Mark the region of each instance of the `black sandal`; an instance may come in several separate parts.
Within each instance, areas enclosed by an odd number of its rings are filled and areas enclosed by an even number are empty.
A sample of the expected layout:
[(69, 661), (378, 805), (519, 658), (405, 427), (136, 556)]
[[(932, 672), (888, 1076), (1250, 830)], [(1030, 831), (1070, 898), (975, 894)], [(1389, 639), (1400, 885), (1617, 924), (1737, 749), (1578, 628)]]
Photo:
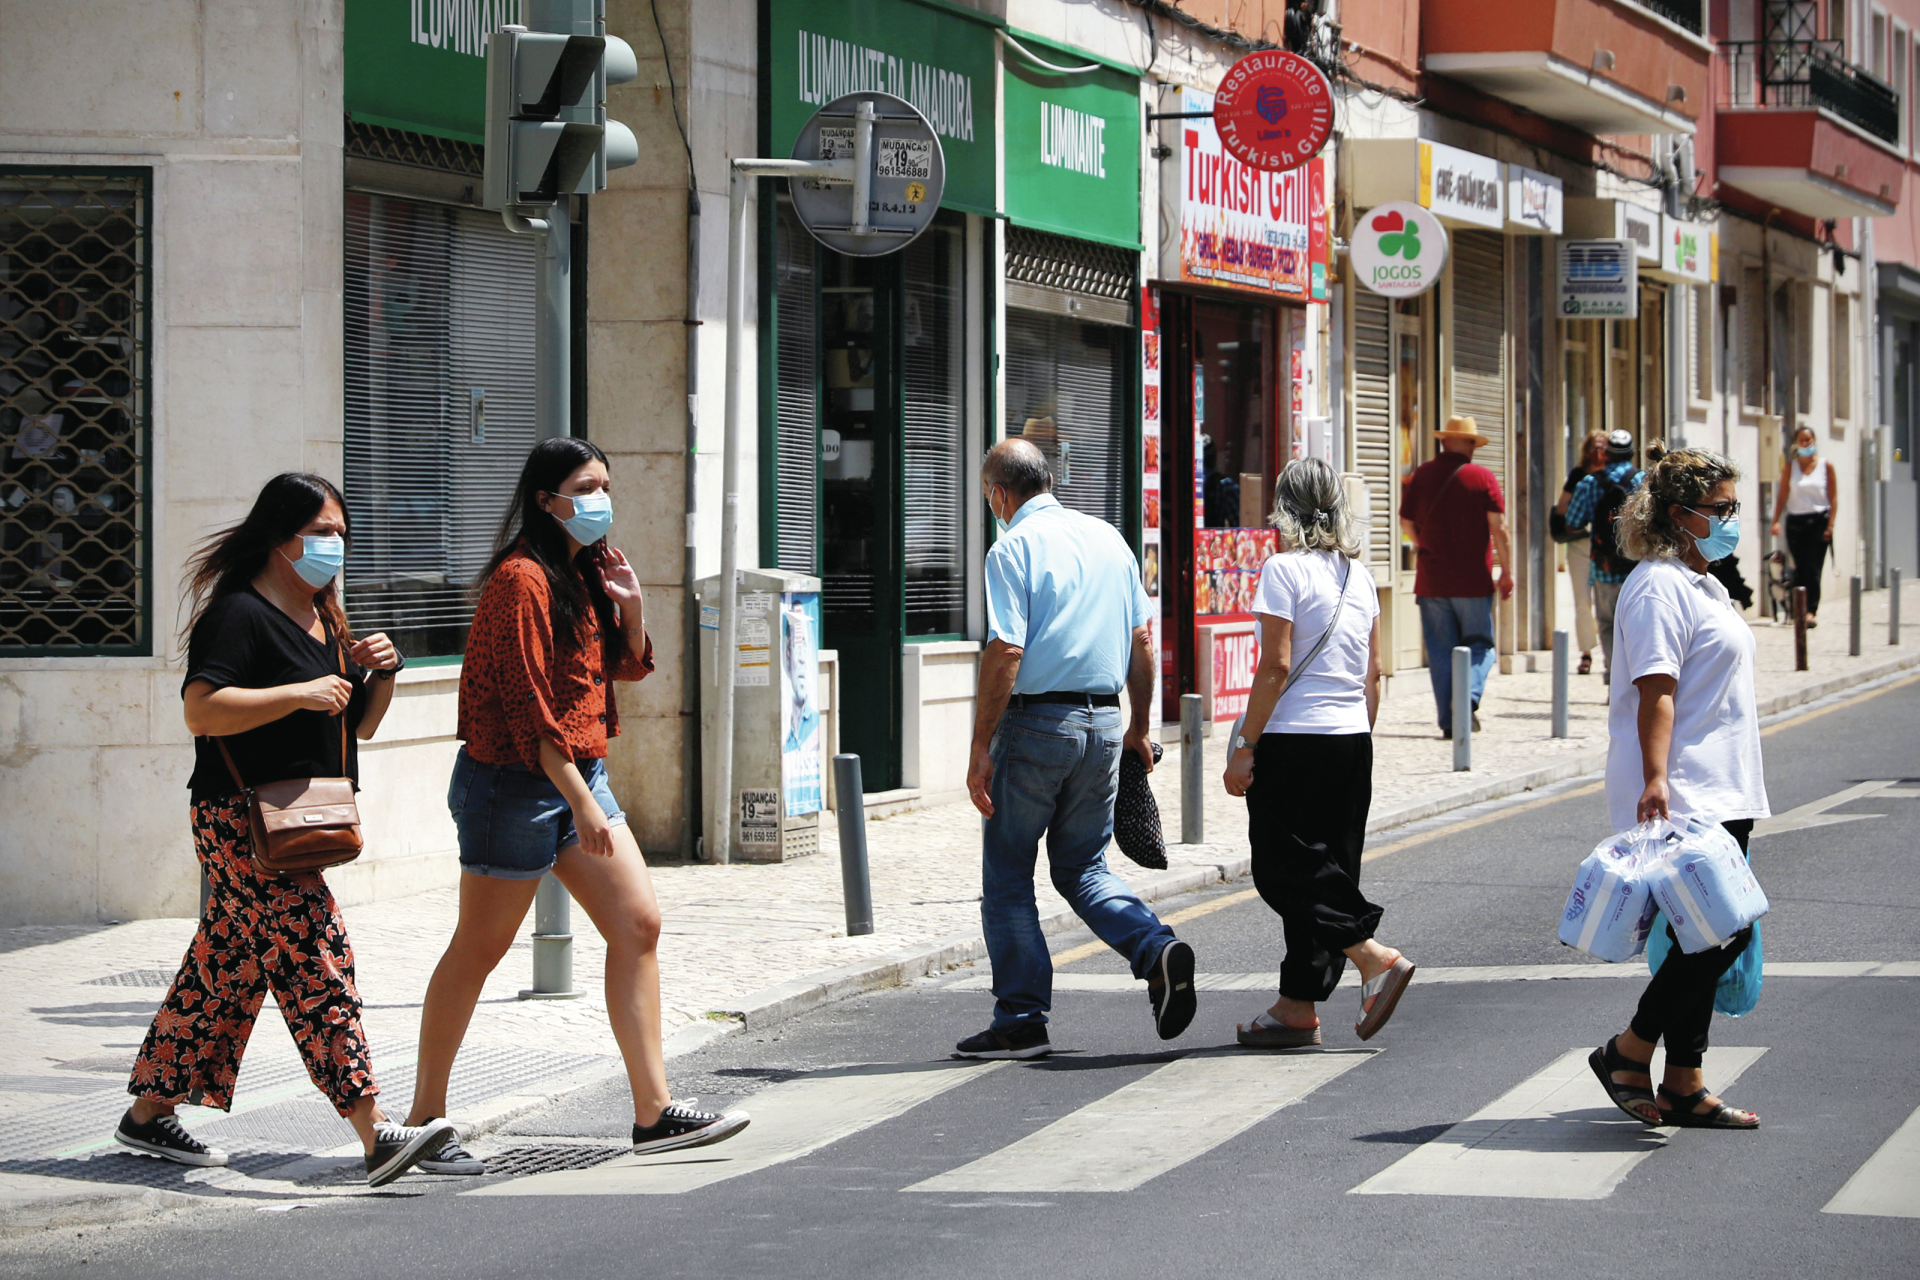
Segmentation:
[(1703, 1088), (1689, 1095), (1681, 1095), (1663, 1083), (1657, 1088), (1661, 1097), (1670, 1101), (1673, 1106), (1661, 1106), (1661, 1125), (1682, 1128), (1752, 1130), (1761, 1126), (1757, 1114), (1734, 1108), (1722, 1102), (1713, 1111), (1702, 1113), (1696, 1110), (1697, 1106), (1709, 1096), (1709, 1090)]
[(1613, 1103), (1631, 1118), (1655, 1127), (1666, 1122), (1660, 1118), (1662, 1113), (1651, 1088), (1621, 1084), (1612, 1079), (1613, 1072), (1624, 1071), (1650, 1075), (1650, 1062), (1639, 1062), (1627, 1058), (1616, 1049), (1616, 1036), (1589, 1055), (1589, 1064)]
[(1582, 675), (1590, 674), (1592, 670), (1592, 657), (1590, 653), (1586, 653), (1582, 655), (1578, 666), (1577, 674)]

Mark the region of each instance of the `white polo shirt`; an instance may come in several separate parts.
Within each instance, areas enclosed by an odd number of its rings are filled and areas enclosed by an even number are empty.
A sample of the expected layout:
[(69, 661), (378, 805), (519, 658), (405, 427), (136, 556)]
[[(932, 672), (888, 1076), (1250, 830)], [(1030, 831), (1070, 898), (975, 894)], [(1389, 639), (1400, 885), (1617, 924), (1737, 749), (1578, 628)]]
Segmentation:
[(1606, 786), (1611, 823), (1616, 831), (1635, 826), (1635, 809), (1645, 787), (1638, 729), (1640, 691), (1633, 681), (1649, 675), (1675, 676), (1674, 721), (1668, 764), (1670, 810), (1724, 821), (1771, 816), (1765, 788), (1754, 683), (1755, 636), (1716, 577), (1696, 572), (1674, 558), (1641, 561), (1622, 586), (1616, 610)]

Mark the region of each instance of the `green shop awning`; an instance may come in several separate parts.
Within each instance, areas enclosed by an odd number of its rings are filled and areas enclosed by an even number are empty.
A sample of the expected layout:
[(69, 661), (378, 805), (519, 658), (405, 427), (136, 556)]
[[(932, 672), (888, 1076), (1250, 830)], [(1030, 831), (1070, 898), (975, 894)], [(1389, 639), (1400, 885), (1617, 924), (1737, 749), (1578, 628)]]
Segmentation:
[(483, 145), (486, 36), (504, 25), (522, 21), (520, 0), (345, 0), (344, 59), (345, 110), (355, 121)]
[(997, 215), (993, 19), (964, 10), (912, 0), (768, 0), (767, 104), (771, 124), (766, 153), (777, 158), (789, 155), (800, 129), (817, 109), (844, 94), (862, 91), (888, 92), (911, 102), (928, 118), (942, 143), (947, 175), (942, 206), (983, 215)]
[[(1134, 249), (1140, 249), (1140, 152), (1144, 134), (1138, 78), (1104, 67), (1072, 74), (1049, 73), (1009, 44), (1004, 56), (1005, 190), (1008, 218), (1017, 225)], [(1089, 57), (1020, 34), (1019, 42), (1057, 66), (1087, 66)]]

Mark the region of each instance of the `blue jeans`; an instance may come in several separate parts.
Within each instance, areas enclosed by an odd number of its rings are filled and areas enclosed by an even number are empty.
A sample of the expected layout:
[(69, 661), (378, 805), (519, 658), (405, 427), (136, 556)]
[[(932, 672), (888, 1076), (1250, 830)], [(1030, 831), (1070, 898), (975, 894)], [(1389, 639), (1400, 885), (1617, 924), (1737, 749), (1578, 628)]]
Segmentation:
[(1493, 619), (1493, 595), (1482, 597), (1417, 597), (1432, 687), (1437, 707), (1438, 723), (1444, 733), (1452, 734), (1453, 686), (1452, 649), (1463, 644), (1471, 649), (1471, 705), (1477, 710), (1497, 656)]
[(1096, 934), (1129, 961), (1135, 978), (1144, 978), (1174, 933), (1106, 866), (1104, 855), (1112, 835), (1123, 734), (1119, 709), (1078, 707), (1062, 704), (1007, 710), (990, 749), (995, 769), (989, 789), (995, 812), (984, 827), (982, 917), (996, 1000), (993, 1029), (1045, 1024), (1051, 1005), (1053, 967), (1038, 918), (1033, 881), (1039, 840), (1045, 832), (1052, 884)]

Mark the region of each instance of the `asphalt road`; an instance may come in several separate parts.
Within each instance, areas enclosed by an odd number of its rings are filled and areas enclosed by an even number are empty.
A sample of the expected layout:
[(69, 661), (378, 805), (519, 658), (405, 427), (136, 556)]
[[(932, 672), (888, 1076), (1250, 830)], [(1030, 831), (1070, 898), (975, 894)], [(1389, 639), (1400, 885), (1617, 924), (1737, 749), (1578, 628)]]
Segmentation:
[[(757, 1123), (732, 1143), (644, 1163), (621, 1157), (568, 1171), (464, 1179), (409, 1177), (382, 1194), (322, 1199), (295, 1213), (207, 1207), (120, 1228), (54, 1232), (0, 1246), (0, 1268), (14, 1276), (565, 1276), (1014, 1277), (1304, 1274), (1774, 1276), (1914, 1276), (1920, 1265), (1920, 903), (1914, 852), (1920, 792), (1920, 679), (1781, 723), (1765, 739), (1772, 807), (1781, 815), (1873, 781), (1894, 785), (1755, 840), (1753, 863), (1774, 907), (1762, 928), (1768, 961), (1789, 966), (1746, 1019), (1715, 1018), (1710, 1082), (1765, 1121), (1758, 1133), (1650, 1132), (1613, 1111), (1585, 1068), (1584, 1052), (1626, 1023), (1645, 977), (1644, 962), (1599, 967), (1553, 939), (1574, 864), (1607, 830), (1603, 797), (1590, 781), (1376, 837), (1363, 884), (1388, 909), (1380, 935), (1423, 967), (1389, 1029), (1365, 1047), (1351, 1035), (1358, 993), (1344, 988), (1323, 1010), (1328, 1044), (1323, 1054), (1259, 1055), (1233, 1049), (1233, 1028), (1271, 1000), (1255, 977), (1279, 966), (1279, 923), (1242, 883), (1166, 905), (1213, 987), (1188, 1033), (1163, 1045), (1116, 957), (1099, 951), (1061, 967), (1050, 1060), (990, 1066), (947, 1061), (948, 1046), (990, 1017), (984, 974), (965, 970), (720, 1043), (673, 1064), (677, 1092), (754, 1110)], [(581, 1092), (473, 1145), (503, 1163), (587, 1162), (626, 1134), (623, 1085)], [(1911, 977), (1813, 973), (1808, 964), (1906, 962)], [(1492, 967), (1545, 965), (1589, 978), (1526, 981)]]

